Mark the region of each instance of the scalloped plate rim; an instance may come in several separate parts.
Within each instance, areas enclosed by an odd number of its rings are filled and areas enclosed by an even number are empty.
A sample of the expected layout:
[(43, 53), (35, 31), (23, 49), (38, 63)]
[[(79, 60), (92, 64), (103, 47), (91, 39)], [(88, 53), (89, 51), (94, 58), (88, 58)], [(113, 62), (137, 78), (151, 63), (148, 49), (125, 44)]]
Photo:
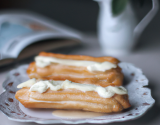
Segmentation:
[[(70, 119), (66, 120), (62, 119), (42, 120), (37, 120), (39, 121), (33, 120), (24, 120), (20, 119), (12, 118), (8, 116), (3, 112), (1, 111), (4, 115), (8, 117), (9, 120), (11, 120), (19, 122), (33, 122), (41, 124), (58, 124), (56, 123), (60, 124), (58, 123), (69, 124), (76, 124), (91, 123), (99, 123), (104, 124), (116, 122), (130, 121), (131, 120), (136, 119), (144, 115), (155, 103), (155, 98), (154, 100), (152, 96), (151, 96), (153, 100), (152, 104), (148, 105), (146, 110), (140, 113), (139, 114), (139, 115), (134, 116), (130, 116), (131, 118), (124, 119), (126, 118), (116, 119), (111, 120), (105, 119), (101, 120), (97, 119), (98, 120), (94, 119)], [(7, 75), (6, 79), (3, 83), (2, 86), (4, 90), (1, 94), (6, 92), (5, 85), (5, 84), (10, 77), (10, 73), (17, 69), (21, 67), (28, 66), (28, 64), (23, 64), (25, 65), (20, 65), (20, 66), (10, 71), (9, 72)], [(131, 63), (123, 62), (120, 63), (125, 63), (132, 66), (137, 69), (140, 69), (138, 68)], [(148, 80), (147, 77), (143, 74), (142, 70), (141, 69), (139, 70), (142, 75)], [(149, 83), (149, 81), (147, 81), (147, 84), (146, 85), (150, 84)], [(149, 88), (145, 88), (148, 89), (150, 91), (152, 90)], [(73, 120), (75, 121), (70, 121)]]

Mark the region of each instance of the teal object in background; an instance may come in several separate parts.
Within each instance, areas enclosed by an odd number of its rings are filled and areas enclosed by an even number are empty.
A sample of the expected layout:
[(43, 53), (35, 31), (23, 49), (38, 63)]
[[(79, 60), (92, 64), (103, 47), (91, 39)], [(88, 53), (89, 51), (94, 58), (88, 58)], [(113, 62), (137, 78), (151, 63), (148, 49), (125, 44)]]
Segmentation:
[(2, 24), (0, 28), (0, 50), (6, 43), (7, 45), (7, 42), (11, 40), (11, 39), (16, 37), (17, 36), (18, 36), (29, 33), (33, 32), (34, 31), (30, 28), (24, 25), (17, 24), (13, 23), (6, 22), (2, 23)]

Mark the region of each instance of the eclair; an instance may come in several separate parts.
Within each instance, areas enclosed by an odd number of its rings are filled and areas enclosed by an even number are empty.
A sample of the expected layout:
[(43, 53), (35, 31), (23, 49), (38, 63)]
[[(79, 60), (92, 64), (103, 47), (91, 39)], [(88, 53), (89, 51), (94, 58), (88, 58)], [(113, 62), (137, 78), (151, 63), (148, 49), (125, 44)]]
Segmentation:
[(98, 85), (103, 87), (112, 86), (121, 86), (123, 82), (123, 75), (121, 71), (121, 69), (118, 65), (119, 61), (115, 58), (111, 57), (95, 57), (80, 55), (69, 55), (50, 53), (42, 52), (37, 56), (35, 58), (35, 62), (30, 63), (29, 68), (28, 66), (27, 72), (28, 76), (32, 79), (33, 78), (47, 80), (66, 80), (66, 79), (76, 83), (87, 84), (91, 84)]
[(89, 111), (105, 113), (119, 112), (130, 107), (131, 106), (129, 102), (127, 91), (123, 86), (122, 88), (123, 80), (123, 74), (120, 67), (118, 65), (119, 61), (115, 58), (111, 57), (95, 57), (79, 55), (69, 55), (50, 53), (42, 52), (37, 56), (35, 58), (35, 62), (31, 62), (27, 70), (27, 73), (30, 79), (27, 81), (17, 86), (17, 88), (22, 88), (16, 92), (15, 98), (21, 102), (26, 108), (42, 108), (65, 109), (73, 109)]
[(17, 88), (22, 88), (16, 92), (15, 98), (21, 102), (26, 108), (43, 108), (64, 109), (73, 109), (89, 111), (107, 113), (115, 112), (119, 112), (125, 109), (130, 107), (130, 103), (129, 103), (127, 91), (124, 87), (120, 86), (111, 86), (103, 87), (98, 85), (90, 84), (85, 84), (77, 83), (67, 80), (60, 81), (50, 80), (41, 80), (31, 79), (27, 81), (18, 85)]

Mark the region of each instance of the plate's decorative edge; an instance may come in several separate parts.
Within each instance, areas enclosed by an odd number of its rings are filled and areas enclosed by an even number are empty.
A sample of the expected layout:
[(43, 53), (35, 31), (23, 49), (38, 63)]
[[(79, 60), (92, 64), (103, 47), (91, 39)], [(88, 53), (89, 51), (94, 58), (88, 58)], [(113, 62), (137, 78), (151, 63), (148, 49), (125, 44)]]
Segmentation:
[(13, 74), (11, 73), (21, 68), (22, 67), (26, 68), (26, 70), (29, 65), (27, 64), (25, 64), (20, 66), (19, 67), (14, 69), (10, 71), (9, 72), (7, 75), (6, 79), (3, 83), (2, 86), (4, 91), (3, 92), (7, 91), (6, 90), (6, 88), (7, 84), (6, 84), (9, 78), (10, 78), (10, 74)]
[[(80, 119), (81, 120), (77, 119), (73, 121), (70, 120), (72, 119), (64, 120), (41, 120), (37, 121), (33, 120), (28, 120), (24, 119), (26, 120), (12, 118), (8, 116), (3, 111), (2, 113), (8, 117), (8, 119), (15, 121), (22, 122), (33, 122), (41, 124), (49, 124), (58, 123), (73, 124), (91, 123), (107, 123), (118, 122), (127, 121), (131, 120), (136, 119), (140, 117), (145, 113), (154, 105), (155, 101), (150, 94), (150, 98), (151, 96), (153, 103), (152, 101), (152, 105), (151, 103), (146, 110), (141, 113), (137, 114), (139, 115), (133, 116), (129, 116), (132, 118), (128, 118), (126, 121), (125, 117), (124, 119), (112, 119), (114, 120), (110, 119), (111, 120), (105, 119), (88, 119), (84, 120)], [(28, 67), (28, 64), (24, 64), (26, 65), (22, 65), (16, 69), (11, 70), (7, 76), (6, 80), (4, 81), (2, 85), (4, 90), (3, 93), (0, 94), (2, 94), (6, 92), (7, 91), (6, 87), (7, 79), (10, 78), (10, 74), (18, 69), (22, 67)], [(136, 69), (138, 69), (139, 73), (141, 73), (141, 75), (147, 79), (146, 76), (143, 74), (142, 70), (141, 70), (133, 65), (133, 64), (125, 62), (121, 62), (121, 64), (124, 63), (133, 67)], [(146, 87), (149, 83), (149, 81), (147, 80), (146, 85)], [(152, 91), (150, 90), (152, 89), (148, 88), (147, 87), (148, 91)], [(142, 87), (144, 87), (143, 85)]]
[(41, 121), (27, 120), (23, 121), (25, 120), (16, 119), (8, 117), (8, 119), (19, 122), (34, 122), (40, 124), (51, 124), (56, 123), (60, 124), (58, 123), (69, 124), (76, 124), (91, 123), (98, 123), (102, 124), (107, 123), (118, 122), (127, 121), (139, 118), (140, 117), (152, 107), (154, 105), (150, 105), (150, 108), (149, 106), (148, 110), (145, 111), (133, 118), (132, 116), (132, 118), (125, 120), (127, 119), (121, 119), (107, 120), (102, 120), (104, 119), (98, 120), (94, 120), (94, 119), (91, 121), (85, 120), (81, 121), (83, 120), (79, 121), (75, 120), (77, 121), (72, 121), (60, 120), (49, 120)]

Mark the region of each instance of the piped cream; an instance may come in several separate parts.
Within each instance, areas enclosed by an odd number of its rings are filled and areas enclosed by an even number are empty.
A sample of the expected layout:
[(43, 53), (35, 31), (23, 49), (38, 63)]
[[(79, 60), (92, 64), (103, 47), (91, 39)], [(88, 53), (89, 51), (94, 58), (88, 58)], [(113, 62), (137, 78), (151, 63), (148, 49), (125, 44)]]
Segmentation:
[[(57, 91), (61, 89), (76, 89), (84, 92), (89, 91), (94, 91), (98, 93), (99, 95), (100, 96), (104, 98), (109, 98), (113, 96), (115, 94), (117, 94), (122, 95), (127, 94), (127, 90), (124, 87), (120, 86), (113, 86), (103, 87), (95, 85), (89, 84), (85, 84), (75, 83), (68, 80), (62, 81), (46, 80), (42, 81), (40, 81), (36, 82), (30, 86), (30, 91), (36, 91), (42, 93), (46, 92), (47, 89), (50, 89), (54, 91)], [(31, 79), (27, 81), (18, 85), (19, 88), (28, 87), (27, 82), (29, 85), (32, 79)]]
[(115, 64), (107, 61), (101, 62), (103, 63), (93, 61), (89, 61), (77, 60), (61, 59), (53, 57), (40, 56), (36, 56), (38, 57), (35, 57), (36, 66), (44, 68), (45, 67), (51, 64), (52, 63), (56, 63), (64, 65), (75, 66), (81, 66), (86, 67), (88, 71), (92, 72), (95, 71), (99, 71), (106, 72), (104, 71), (109, 70), (113, 68), (115, 68), (118, 66)]

